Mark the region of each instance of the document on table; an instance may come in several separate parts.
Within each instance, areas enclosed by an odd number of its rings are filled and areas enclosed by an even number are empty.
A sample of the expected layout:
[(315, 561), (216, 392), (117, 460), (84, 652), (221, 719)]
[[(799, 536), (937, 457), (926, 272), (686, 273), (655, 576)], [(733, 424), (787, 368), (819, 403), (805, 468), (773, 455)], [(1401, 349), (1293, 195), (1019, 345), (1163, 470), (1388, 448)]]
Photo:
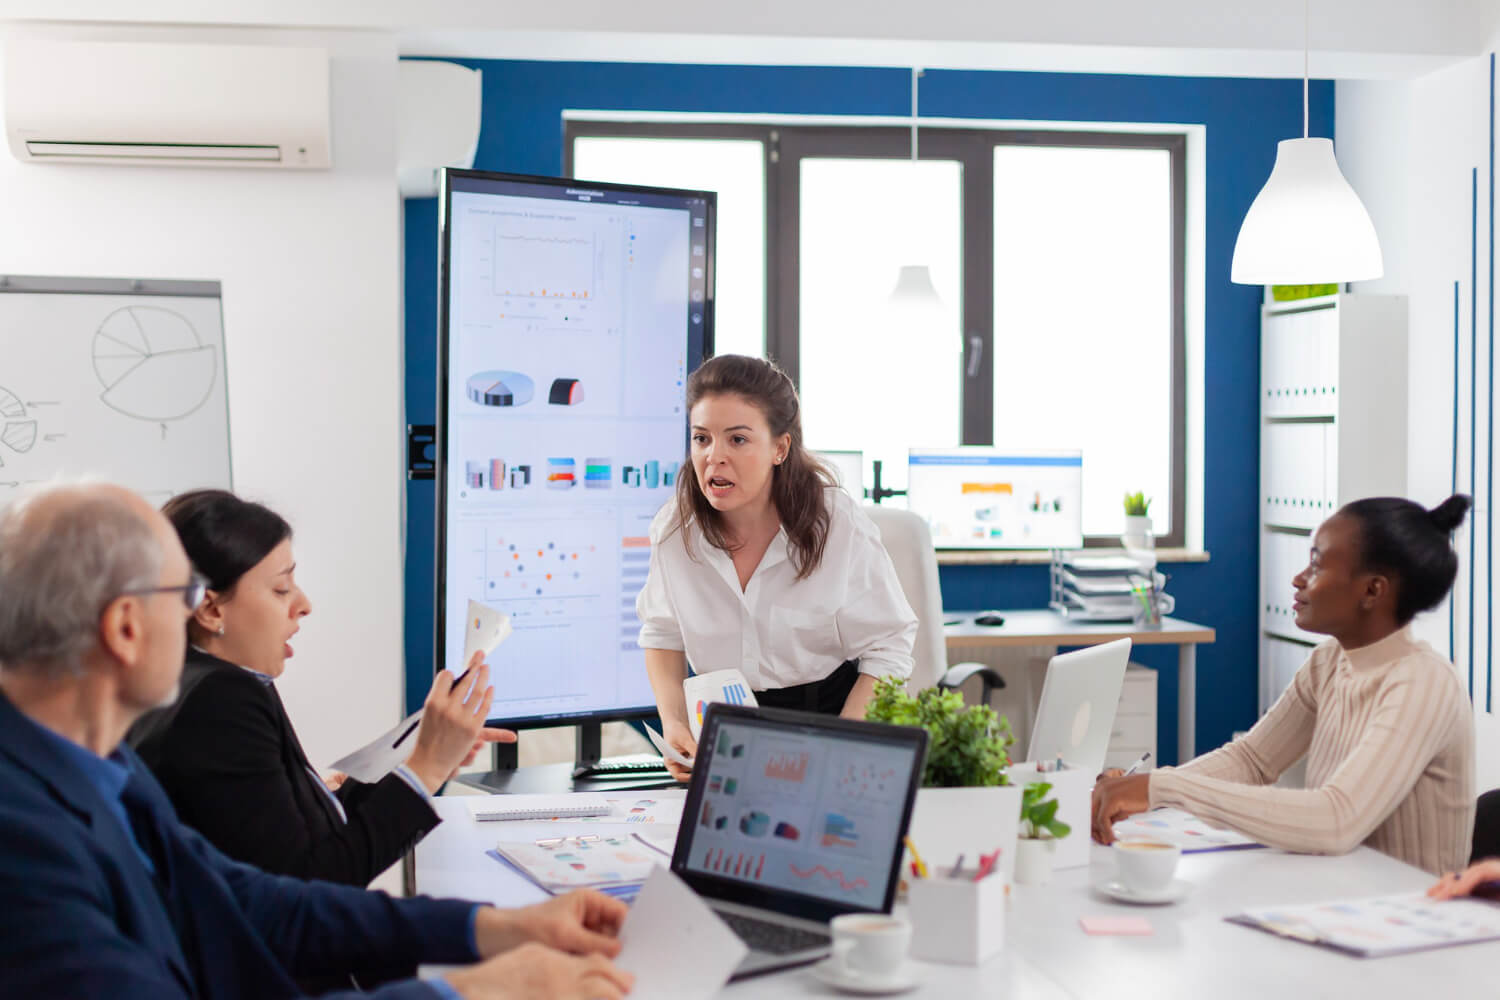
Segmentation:
[(496, 845), (497, 853), (508, 863), (542, 888), (553, 894), (579, 888), (602, 888), (643, 882), (656, 864), (657, 854), (632, 836), (623, 834), (618, 836), (563, 837), (541, 842), (527, 841), (501, 842)]
[(636, 976), (631, 995), (659, 1000), (706, 1000), (719, 992), (748, 952), (747, 947), (697, 895), (666, 868), (658, 866), (651, 871), (634, 902), (619, 936), (623, 947), (615, 965)]
[(1225, 920), (1361, 957), (1382, 957), (1500, 939), (1500, 906), (1493, 902), (1469, 898), (1435, 901), (1421, 893), (1314, 904), (1259, 908), (1225, 918)]
[(1266, 846), (1233, 830), (1215, 828), (1204, 821), (1182, 810), (1168, 807), (1152, 810), (1114, 823), (1113, 831), (1117, 840), (1149, 839), (1178, 846), (1184, 854), (1257, 848)]
[[(406, 761), (415, 745), (411, 739), (423, 715), (420, 709), (365, 746), (334, 762), (332, 768), (362, 782), (369, 783), (379, 781)], [(471, 600), (468, 604), (466, 624), (465, 665), (471, 660), (475, 652), (482, 651), (487, 656), (512, 633), (509, 616)], [(455, 682), (470, 683), (461, 675)]]

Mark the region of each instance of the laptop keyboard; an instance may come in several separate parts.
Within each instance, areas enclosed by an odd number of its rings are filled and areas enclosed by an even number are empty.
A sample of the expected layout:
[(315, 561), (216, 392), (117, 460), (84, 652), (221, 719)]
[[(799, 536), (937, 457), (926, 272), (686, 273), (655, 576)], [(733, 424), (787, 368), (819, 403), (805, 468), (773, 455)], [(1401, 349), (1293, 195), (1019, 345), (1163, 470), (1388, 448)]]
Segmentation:
[(828, 946), (832, 943), (829, 935), (805, 930), (730, 912), (716, 911), (729, 927), (753, 950), (780, 955)]

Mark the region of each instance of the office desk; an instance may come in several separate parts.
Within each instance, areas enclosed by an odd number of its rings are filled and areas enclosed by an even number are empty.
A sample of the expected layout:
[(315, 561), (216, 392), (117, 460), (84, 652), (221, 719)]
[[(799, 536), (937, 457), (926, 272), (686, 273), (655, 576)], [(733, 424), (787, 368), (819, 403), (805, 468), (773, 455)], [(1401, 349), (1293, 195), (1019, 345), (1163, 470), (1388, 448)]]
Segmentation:
[[(1298, 856), (1268, 849), (1185, 856), (1177, 874), (1196, 886), (1186, 901), (1170, 907), (1131, 907), (1093, 894), (1089, 887), (1114, 873), (1109, 849), (1094, 845), (1092, 866), (1056, 872), (1052, 885), (1015, 887), (1008, 911), (1005, 952), (978, 968), (917, 963), (923, 987), (905, 996), (947, 1000), (961, 997), (1052, 998), (1191, 998), (1195, 1000), (1267, 1000), (1272, 997), (1397, 998), (1494, 995), (1500, 968), (1500, 942), (1382, 959), (1361, 960), (1224, 922), (1223, 917), (1254, 905), (1308, 902), (1419, 891), (1434, 881), (1429, 875), (1364, 847), (1344, 857)], [(639, 830), (628, 824), (474, 823), (459, 798), (439, 797), (435, 805), (445, 820), (416, 847), (417, 888), (420, 892), (518, 906), (548, 898), (540, 889), (483, 854), (498, 840)], [(731, 984), (721, 995), (731, 999), (836, 995), (803, 968)], [(1155, 934), (1145, 937), (1089, 937), (1077, 925), (1080, 915), (1142, 915), (1152, 922)]]
[(963, 648), (1030, 647), (1080, 647), (1129, 638), (1137, 645), (1178, 645), (1178, 763), (1186, 762), (1195, 756), (1196, 681), (1196, 645), (1215, 642), (1215, 629), (1175, 618), (1164, 617), (1160, 628), (1140, 628), (1127, 623), (1078, 621), (1050, 610), (1007, 610), (998, 612), (1005, 620), (1001, 626), (981, 626), (974, 623), (976, 612), (944, 612), (944, 622), (959, 621), (943, 628), (950, 663), (961, 662)]

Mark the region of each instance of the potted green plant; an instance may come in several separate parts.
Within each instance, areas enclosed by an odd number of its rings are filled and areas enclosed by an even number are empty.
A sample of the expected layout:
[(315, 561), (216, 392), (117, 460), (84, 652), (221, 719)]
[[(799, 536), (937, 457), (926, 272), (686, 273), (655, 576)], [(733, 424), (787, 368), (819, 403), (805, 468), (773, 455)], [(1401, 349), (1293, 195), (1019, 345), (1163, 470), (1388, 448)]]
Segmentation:
[(1055, 798), (1047, 798), (1053, 787), (1050, 782), (1032, 782), (1024, 786), (1021, 793), (1015, 873), (1016, 882), (1022, 884), (1045, 884), (1050, 880), (1057, 841), (1069, 835), (1071, 827), (1057, 818), (1059, 803)]
[(1138, 491), (1134, 493), (1125, 492), (1124, 499), (1125, 524), (1122, 542), (1127, 550), (1152, 550), (1154, 546), (1151, 521), (1149, 510), (1152, 498), (1146, 497), (1143, 492)]
[(921, 726), (927, 730), (929, 738), (922, 782), (910, 826), (911, 838), (929, 864), (952, 864), (962, 855), (973, 865), (980, 855), (1000, 847), (1007, 862), (1014, 860), (1013, 837), (1021, 798), (1019, 788), (1011, 785), (1005, 771), (1010, 763), (1008, 748), (1015, 742), (1007, 721), (987, 705), (965, 705), (961, 691), (930, 688), (912, 696), (898, 679), (879, 679), (866, 713), (867, 720), (891, 724)]

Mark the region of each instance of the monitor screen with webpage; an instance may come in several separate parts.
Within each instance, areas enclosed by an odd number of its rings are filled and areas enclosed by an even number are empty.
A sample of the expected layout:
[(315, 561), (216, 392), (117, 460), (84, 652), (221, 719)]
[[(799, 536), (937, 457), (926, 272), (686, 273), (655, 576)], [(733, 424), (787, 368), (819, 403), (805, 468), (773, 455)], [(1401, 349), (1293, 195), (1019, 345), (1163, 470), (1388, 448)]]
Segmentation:
[(938, 549), (1038, 549), (1077, 548), (1082, 546), (1082, 452), (1027, 452), (983, 446), (965, 446), (945, 449), (910, 449), (907, 492), (908, 506), (927, 520)]
[(711, 348), (715, 197), (712, 193), (449, 170), (442, 194), (438, 437), (436, 666), (461, 673), (468, 600), (508, 613), (515, 632), (489, 657), (496, 681), (491, 720), (514, 727), (647, 716), (655, 712), (634, 603), (649, 571), (651, 520), (675, 490), (687, 446), (686, 378)]

